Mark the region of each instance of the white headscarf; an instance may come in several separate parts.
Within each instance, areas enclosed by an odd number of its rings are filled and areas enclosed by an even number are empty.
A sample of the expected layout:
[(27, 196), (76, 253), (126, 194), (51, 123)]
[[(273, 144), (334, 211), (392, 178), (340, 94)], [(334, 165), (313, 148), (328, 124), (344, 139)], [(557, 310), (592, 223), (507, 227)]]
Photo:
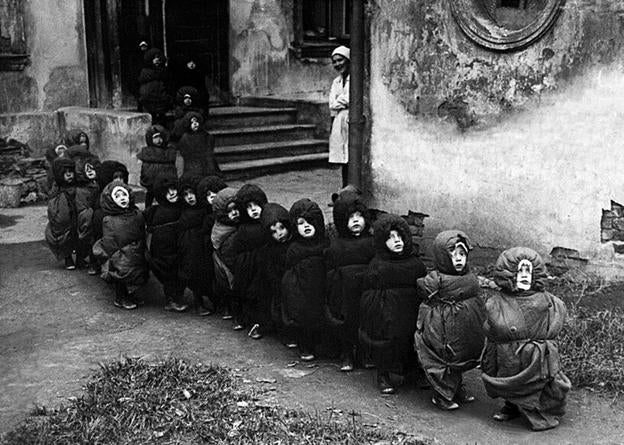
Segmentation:
[(350, 60), (350, 50), (348, 47), (344, 46), (340, 46), (336, 48), (335, 48), (331, 55), (332, 57), (335, 55), (339, 55), (347, 59), (348, 60)]

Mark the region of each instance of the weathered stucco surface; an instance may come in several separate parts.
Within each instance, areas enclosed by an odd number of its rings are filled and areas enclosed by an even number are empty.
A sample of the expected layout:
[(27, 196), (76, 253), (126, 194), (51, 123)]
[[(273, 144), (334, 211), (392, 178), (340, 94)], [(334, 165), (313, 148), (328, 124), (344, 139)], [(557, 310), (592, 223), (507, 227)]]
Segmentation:
[(401, 211), (409, 208), (432, 214), (429, 226), (464, 228), (481, 245), (501, 247), (523, 244), (547, 253), (555, 246), (571, 247), (595, 259), (611, 261), (614, 257), (600, 245), (601, 208), (608, 208), (611, 198), (621, 203), (624, 198), (624, 177), (621, 173), (624, 106), (624, 75), (621, 68), (622, 17), (612, 7), (616, 2), (596, 3), (570, 0), (553, 29), (539, 43), (515, 53), (496, 53), (479, 48), (463, 35), (452, 18), (447, 3), (430, 0), (380, 0), (372, 18), (371, 33), (372, 58), (371, 79), (372, 136), (369, 179), (376, 206)]
[(230, 19), (231, 83), (233, 97), (256, 95), (289, 95), (307, 93), (311, 94), (328, 91), (331, 81), (335, 75), (329, 58), (309, 60), (301, 60), (293, 56), (288, 48), (293, 40), (293, 0), (232, 0), (230, 4)]
[(53, 112), (29, 112), (23, 113), (0, 114), (0, 136), (6, 139), (12, 138), (29, 145), (32, 157), (40, 157), (44, 156), (46, 149), (55, 144), (60, 140), (60, 132), (57, 114)]
[(87, 66), (84, 45), (84, 33), (82, 0), (24, 0), (23, 5), (27, 51), (30, 55), (31, 64), (22, 72), (0, 72), (0, 113), (12, 113), (28, 111), (53, 110), (61, 106), (76, 105), (86, 105), (88, 101)]

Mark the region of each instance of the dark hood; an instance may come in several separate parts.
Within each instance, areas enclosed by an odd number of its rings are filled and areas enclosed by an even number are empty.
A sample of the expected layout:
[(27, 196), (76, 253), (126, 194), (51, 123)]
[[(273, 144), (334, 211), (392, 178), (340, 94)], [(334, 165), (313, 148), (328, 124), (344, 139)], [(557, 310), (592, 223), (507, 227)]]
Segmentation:
[(179, 88), (176, 94), (176, 101), (179, 105), (183, 106), (183, 100), (185, 95), (190, 95), (192, 102), (191, 106), (196, 107), (199, 103), (199, 91), (195, 87), (189, 86), (184, 86)]
[[(411, 254), (413, 250), (413, 242), (410, 228), (406, 221), (400, 216), (393, 214), (383, 214), (378, 218), (373, 227), (374, 235), (374, 241), (376, 253), (385, 258), (391, 257), (395, 257), (399, 258)], [(392, 230), (396, 230), (402, 238), (404, 243), (403, 253), (399, 255), (389, 251), (386, 245), (389, 235)]]
[(167, 144), (169, 140), (169, 131), (164, 127), (160, 125), (153, 125), (146, 131), (145, 138), (146, 144), (149, 146), (153, 146), (152, 137), (157, 133), (161, 133), (164, 140), (164, 144), (163, 144), (162, 148), (166, 148)]
[(81, 136), (84, 135), (87, 141), (87, 147), (91, 146), (87, 133), (80, 129), (73, 129), (68, 131), (65, 137), (65, 145), (68, 147), (79, 145)]
[(57, 157), (52, 164), (52, 169), (55, 181), (58, 186), (64, 186), (75, 185), (76, 181), (76, 176), (72, 184), (68, 184), (64, 182), (63, 176), (66, 171), (70, 171), (75, 172), (75, 162), (71, 159), (67, 157)]
[(270, 227), (276, 223), (281, 222), (289, 231), (292, 235), (290, 219), (289, 215), (288, 210), (279, 204), (275, 203), (268, 203), (264, 205), (260, 220), (262, 227), (268, 232), (270, 232)]
[(198, 189), (200, 196), (205, 200), (207, 196), (209, 191), (217, 193), (226, 188), (227, 184), (223, 180), (221, 177), (212, 175), (202, 178), (199, 184)]
[(250, 202), (254, 202), (263, 208), (268, 201), (267, 196), (263, 190), (258, 186), (254, 184), (244, 184), (238, 191), (236, 196), (237, 204), (241, 212), (241, 220), (245, 221), (250, 219), (247, 214), (246, 210), (247, 206)]
[[(316, 232), (313, 239), (323, 238), (325, 235), (325, 226), (323, 213), (318, 204), (307, 198), (305, 198), (297, 201), (293, 204), (289, 212), (289, 217), (293, 228), (297, 228), (297, 219), (301, 217), (314, 226)], [(293, 230), (296, 236), (300, 236), (296, 230)]]
[[(106, 185), (106, 186), (100, 195), (100, 206), (106, 215), (120, 215), (134, 210), (135, 206), (135, 198), (129, 186), (118, 180), (116, 180)], [(120, 186), (124, 188), (129, 192), (130, 202), (128, 209), (121, 209), (113, 200), (112, 195), (112, 191), (116, 186)]]
[(362, 233), (367, 233), (368, 230), (369, 218), (367, 206), (363, 203), (358, 194), (354, 193), (343, 193), (334, 201), (333, 212), (333, 216), (334, 224), (338, 233), (342, 237), (354, 237), (348, 227), (348, 222), (350, 215), (356, 212), (360, 212), (364, 217), (366, 224)]
[(47, 149), (45, 155), (46, 159), (50, 164), (51, 165), (54, 160), (58, 157), (56, 150), (57, 147), (61, 146), (65, 147), (65, 152), (67, 148), (68, 147), (63, 144), (58, 144), (53, 146), (52, 146)]
[(199, 208), (207, 206), (206, 198), (202, 199), (199, 192), (199, 184), (202, 178), (199, 176), (192, 174), (184, 174), (179, 180), (178, 190), (184, 207), (189, 207), (186, 203), (183, 198), (183, 191), (186, 189), (192, 189), (196, 196), (197, 204), (191, 208)]
[(159, 56), (163, 62), (163, 66), (164, 65), (166, 60), (163, 51), (157, 48), (149, 48), (145, 53), (143, 57), (143, 61), (144, 65), (145, 66), (149, 68), (155, 68), (154, 64), (153, 66), (153, 61), (156, 56)]
[(523, 259), (529, 260), (533, 266), (531, 291), (535, 291), (540, 292), (544, 290), (547, 277), (547, 271), (542, 258), (537, 252), (529, 248), (523, 247), (514, 247), (501, 253), (497, 260), (494, 275), (495, 283), (506, 291), (512, 293), (523, 292), (516, 288), (516, 280), (518, 265)]
[(215, 215), (215, 219), (220, 222), (224, 224), (231, 224), (227, 217), (227, 209), (228, 205), (232, 202), (236, 202), (236, 196), (237, 190), (231, 187), (226, 187), (218, 192), (213, 203), (213, 210)]
[(458, 274), (453, 266), (450, 252), (459, 241), (465, 244), (469, 251), (472, 250), (472, 245), (468, 237), (464, 232), (457, 230), (448, 230), (442, 232), (437, 235), (433, 243), (432, 248), (434, 267), (440, 272), (450, 275), (464, 275), (469, 272), (469, 262), (467, 261), (466, 266), (462, 272)]
[(109, 183), (113, 181), (116, 172), (120, 172), (123, 178), (123, 183), (128, 183), (129, 173), (125, 165), (117, 161), (109, 160), (102, 162), (97, 171), (97, 181), (100, 187), (100, 189), (104, 189)]
[[(155, 179), (153, 189), (154, 196), (159, 205), (168, 206), (178, 206), (181, 202), (182, 199), (180, 191), (178, 189), (178, 180), (176, 176), (172, 175), (158, 175)], [(170, 188), (175, 188), (178, 192), (178, 203), (171, 203), (166, 199), (166, 195), (169, 189)]]

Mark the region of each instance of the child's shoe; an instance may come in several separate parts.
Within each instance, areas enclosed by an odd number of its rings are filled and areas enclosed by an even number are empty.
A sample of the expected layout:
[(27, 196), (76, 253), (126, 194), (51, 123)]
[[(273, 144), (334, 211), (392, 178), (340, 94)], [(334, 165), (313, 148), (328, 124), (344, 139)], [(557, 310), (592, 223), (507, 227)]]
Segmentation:
[(378, 372), (377, 378), (377, 382), (379, 389), (382, 394), (394, 394), (396, 391), (394, 387), (391, 382), (388, 372)]
[(88, 264), (88, 262), (83, 258), (81, 258), (77, 256), (75, 264), (77, 269), (83, 269), (87, 268)]
[(64, 261), (64, 266), (66, 270), (75, 270), (76, 268), (76, 266), (73, 259), (71, 255), (67, 257), (66, 257)]
[(204, 306), (202, 305), (200, 305), (196, 307), (196, 311), (197, 315), (202, 316), (208, 316), (212, 314), (212, 311)]
[(137, 304), (127, 298), (123, 297), (117, 297), (114, 301), (114, 305), (119, 308), (122, 308), (128, 310), (132, 310), (137, 308)]
[(222, 319), (225, 320), (229, 320), (233, 319), (233, 317), (230, 313), (228, 308), (225, 308), (224, 312), (222, 316)]
[(166, 311), (180, 312), (184, 312), (188, 307), (187, 305), (178, 303), (174, 301), (170, 301), (165, 304), (164, 309)]
[(504, 406), (496, 413), (492, 416), (494, 420), (501, 421), (507, 421), (511, 420), (520, 416), (520, 412), (517, 405), (509, 403), (510, 402), (505, 402)]
[(458, 403), (470, 403), (475, 401), (475, 397), (472, 394), (468, 393), (464, 385), (462, 384), (459, 388), (454, 398), (454, 401)]
[(241, 323), (236, 320), (235, 320), (232, 327), (233, 330), (238, 331), (244, 329), (244, 327)]
[(97, 275), (100, 273), (100, 269), (99, 266), (96, 265), (91, 262), (88, 264), (87, 274), (92, 276)]
[(348, 353), (344, 355), (342, 363), (340, 369), (341, 372), (349, 372), (353, 371), (354, 367), (354, 362), (352, 354)]
[(132, 302), (137, 306), (144, 306), (145, 304), (145, 299), (139, 296), (134, 292), (132, 292), (128, 294), (128, 300)]
[(254, 324), (250, 330), (247, 335), (251, 338), (257, 340), (262, 338), (262, 335), (260, 331), (260, 325), (258, 324)]
[(455, 410), (459, 408), (459, 406), (456, 402), (452, 401), (450, 402), (438, 394), (436, 392), (431, 399), (433, 405), (434, 405), (441, 409), (446, 411)]
[(304, 362), (309, 362), (315, 360), (315, 358), (314, 354), (310, 351), (306, 349), (303, 349), (300, 355), (300, 360)]

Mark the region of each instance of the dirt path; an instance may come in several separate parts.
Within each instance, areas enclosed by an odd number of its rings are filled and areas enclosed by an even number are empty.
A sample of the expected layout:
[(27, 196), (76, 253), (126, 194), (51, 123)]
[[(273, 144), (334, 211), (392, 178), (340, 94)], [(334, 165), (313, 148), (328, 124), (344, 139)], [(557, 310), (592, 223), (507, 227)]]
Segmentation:
[[(170, 314), (162, 311), (162, 295), (159, 287), (152, 281), (142, 292), (147, 300), (146, 306), (136, 311), (123, 311), (112, 307), (112, 292), (101, 280), (79, 272), (62, 270), (41, 241), (24, 243), (0, 244), (0, 432), (8, 431), (27, 415), (35, 403), (54, 406), (79, 393), (84, 378), (100, 362), (129, 355), (151, 358), (173, 355), (209, 363), (218, 363), (237, 369), (246, 383), (267, 388), (266, 401), (326, 413), (333, 407), (335, 415), (345, 415), (352, 410), (361, 413), (365, 423), (385, 424), (394, 429), (434, 438), (443, 443), (624, 443), (624, 410), (585, 391), (574, 391), (570, 397), (569, 412), (559, 429), (542, 433), (531, 433), (521, 421), (502, 425), (490, 420), (490, 415), (498, 406), (484, 394), (476, 373), (468, 375), (468, 387), (478, 395), (478, 401), (467, 408), (453, 413), (443, 413), (430, 406), (427, 391), (403, 387), (397, 396), (382, 396), (375, 390), (373, 371), (359, 371), (349, 374), (338, 373), (335, 363), (320, 360), (318, 368), (307, 368), (302, 365), (286, 366), (296, 360), (296, 355), (271, 338), (253, 342), (242, 332), (232, 332), (229, 322), (213, 317), (201, 318), (188, 314)], [(267, 179), (265, 187), (269, 188), (276, 179)], [(326, 185), (315, 193), (325, 195)]]

